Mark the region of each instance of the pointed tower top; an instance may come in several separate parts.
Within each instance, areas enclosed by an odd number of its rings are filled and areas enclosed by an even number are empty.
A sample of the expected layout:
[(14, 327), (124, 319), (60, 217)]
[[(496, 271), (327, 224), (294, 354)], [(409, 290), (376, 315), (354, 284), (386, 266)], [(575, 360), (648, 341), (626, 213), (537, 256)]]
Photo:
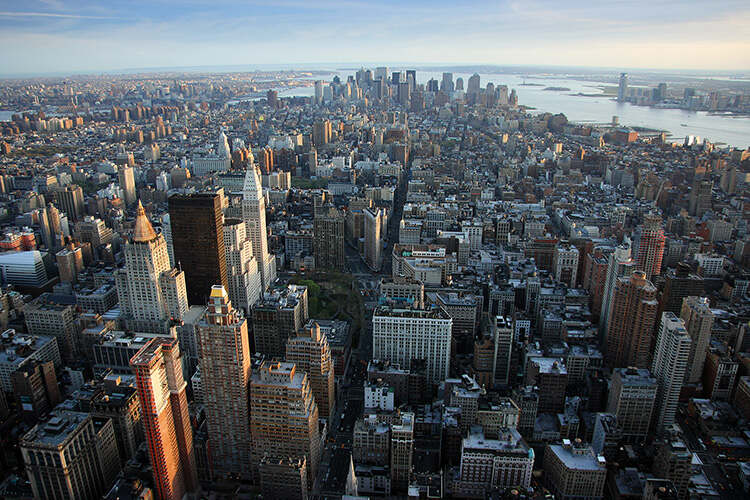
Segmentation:
[(140, 200), (138, 200), (134, 230), (133, 240), (136, 242), (148, 242), (154, 240), (157, 236), (155, 231), (147, 216)]
[(246, 200), (258, 200), (263, 197), (261, 183), (257, 166), (250, 164), (247, 169), (243, 189), (243, 198)]

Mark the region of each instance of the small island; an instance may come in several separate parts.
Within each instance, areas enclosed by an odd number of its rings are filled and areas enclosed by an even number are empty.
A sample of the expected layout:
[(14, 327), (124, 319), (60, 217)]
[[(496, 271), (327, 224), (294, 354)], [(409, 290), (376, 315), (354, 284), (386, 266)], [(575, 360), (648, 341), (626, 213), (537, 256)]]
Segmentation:
[(547, 91), (563, 91), (568, 92), (572, 89), (566, 87), (562, 87), (550, 86), (552, 87), (547, 87), (542, 90)]

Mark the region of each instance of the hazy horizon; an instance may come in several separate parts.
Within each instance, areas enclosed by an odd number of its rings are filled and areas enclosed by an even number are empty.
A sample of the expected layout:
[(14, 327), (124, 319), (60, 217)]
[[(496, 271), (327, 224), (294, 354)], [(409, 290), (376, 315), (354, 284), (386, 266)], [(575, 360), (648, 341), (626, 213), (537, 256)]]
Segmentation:
[[(737, 74), (750, 71), (750, 3), (736, 0), (710, 3), (671, 0), (646, 2), (642, 0), (593, 5), (577, 0), (562, 6), (550, 0), (485, 2), (416, 1), (407, 3), (385, 0), (373, 5), (358, 0), (302, 2), (298, 0), (281, 0), (269, 5), (254, 0), (243, 2), (231, 0), (177, 2), (169, 0), (100, 3), (93, 0), (30, 0), (22, 5), (4, 0), (0, 9), (0, 39), (8, 49), (0, 56), (0, 74), (9, 77), (33, 75), (114, 73), (128, 70), (217, 66), (280, 66), (378, 64), (372, 55), (397, 54), (402, 62), (390, 65), (443, 66), (515, 66), (675, 71), (718, 71)], [(307, 64), (299, 61), (326, 61)]]

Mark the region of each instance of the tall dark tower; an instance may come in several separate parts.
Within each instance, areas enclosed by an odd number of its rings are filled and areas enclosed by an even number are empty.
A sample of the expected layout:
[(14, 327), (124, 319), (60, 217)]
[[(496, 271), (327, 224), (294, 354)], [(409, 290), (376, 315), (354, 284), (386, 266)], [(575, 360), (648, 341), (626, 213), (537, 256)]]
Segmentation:
[(222, 221), (223, 216), (221, 195), (214, 193), (175, 194), (169, 198), (169, 210), (175, 265), (185, 271), (188, 300), (190, 304), (205, 304), (213, 285), (221, 285), (228, 289)]

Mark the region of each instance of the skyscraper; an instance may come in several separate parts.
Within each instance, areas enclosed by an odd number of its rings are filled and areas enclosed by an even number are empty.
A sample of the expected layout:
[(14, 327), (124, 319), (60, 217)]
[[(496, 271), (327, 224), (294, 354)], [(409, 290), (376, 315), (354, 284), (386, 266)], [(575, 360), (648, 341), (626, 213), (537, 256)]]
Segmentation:
[(136, 331), (168, 333), (170, 319), (180, 320), (188, 309), (185, 280), (185, 273), (170, 267), (167, 246), (163, 236), (155, 232), (139, 201), (132, 240), (126, 243), (124, 248), (125, 262), (124, 268), (117, 270), (115, 274), (121, 316), (128, 328)]
[(623, 438), (629, 443), (640, 443), (647, 437), (650, 427), (654, 408), (657, 390), (657, 381), (647, 369), (625, 368), (618, 368), (613, 371), (612, 382), (607, 405), (607, 412), (614, 414), (621, 429)]
[(617, 279), (613, 293), (610, 314), (609, 325), (606, 337), (605, 358), (610, 367), (627, 367), (648, 368), (651, 363), (652, 336), (655, 323), (658, 304), (656, 300), (656, 288), (646, 277), (644, 271), (634, 271), (629, 278), (623, 277)]
[(318, 120), (313, 123), (312, 137), (314, 146), (319, 148), (328, 144), (331, 140), (332, 133), (332, 129), (331, 122), (327, 120)]
[(324, 82), (320, 80), (316, 80), (314, 84), (315, 98), (315, 103), (318, 104), (322, 103), (323, 97), (323, 86)]
[(184, 270), (189, 302), (193, 304), (203, 304), (210, 293), (213, 285), (218, 284), (228, 287), (223, 225), (222, 198), (219, 193), (173, 194), (169, 199), (170, 224), (175, 261), (180, 269)]
[(286, 345), (286, 362), (295, 363), (298, 369), (307, 373), (315, 400), (318, 406), (320, 418), (328, 418), (332, 415), (335, 403), (334, 382), (334, 371), (330, 348), (326, 335), (322, 333), (318, 324), (314, 323), (312, 327), (303, 331), (296, 337), (289, 339)]
[(599, 323), (600, 331), (606, 336), (608, 329), (610, 315), (611, 301), (616, 283), (618, 278), (623, 277), (629, 277), (634, 269), (635, 264), (631, 257), (631, 247), (627, 243), (616, 247), (613, 253), (609, 256), (603, 296)]
[(704, 280), (702, 277), (692, 273), (689, 265), (684, 262), (679, 262), (674, 270), (670, 270), (666, 273), (666, 277), (663, 291), (660, 300), (660, 308), (659, 312), (672, 312), (676, 314), (680, 314), (683, 306), (683, 300), (687, 297), (703, 295), (704, 289)]
[(685, 380), (686, 383), (696, 383), (700, 381), (703, 374), (714, 318), (713, 314), (709, 306), (708, 299), (704, 297), (691, 296), (685, 298), (683, 301), (680, 317), (684, 322), (687, 331), (691, 339), (690, 351), (688, 359), (688, 363)]
[(136, 202), (136, 190), (133, 167), (123, 165), (118, 167), (118, 180), (120, 187), (123, 191), (124, 195), (124, 200), (127, 206), (130, 206)]
[(285, 288), (266, 294), (253, 308), (252, 312), (253, 324), (254, 352), (261, 353), (268, 357), (281, 359), (284, 355), (286, 342), (291, 338), (296, 336), (308, 319), (308, 298), (306, 286), (289, 285)]
[(660, 274), (665, 243), (665, 236), (661, 217), (655, 214), (648, 214), (644, 217), (644, 221), (636, 235), (635, 246), (637, 250), (637, 268), (645, 272), (646, 278), (650, 280), (654, 276)]
[(400, 415), (400, 422), (396, 422), (391, 425), (391, 444), (390, 465), (392, 488), (398, 491), (405, 491), (408, 487), (412, 469), (414, 441), (414, 422), (415, 415), (409, 412), (405, 412)]
[(69, 185), (71, 186), (59, 187), (54, 187), (50, 189), (54, 195), (56, 203), (59, 207), (68, 217), (72, 221), (77, 221), (83, 217), (83, 191), (81, 187), (77, 185)]
[(469, 94), (473, 93), (478, 94), (480, 91), (480, 76), (478, 73), (474, 73), (468, 80), (467, 89), (467, 93)]
[(318, 426), (318, 409), (307, 375), (303, 372), (298, 370), (294, 364), (272, 361), (264, 361), (258, 370), (252, 374), (250, 385), (251, 403), (250, 424), (253, 446), (253, 470), (258, 474), (258, 466), (263, 458), (283, 459), (290, 458), (295, 459), (304, 457), (306, 461), (308, 483), (314, 482), (320, 458), (320, 440)]
[(251, 443), (249, 421), (248, 385), (251, 373), (251, 353), (246, 319), (233, 308), (226, 290), (220, 284), (212, 287), (206, 314), (197, 327), (200, 350), (201, 384), (204, 389), (208, 436), (211, 450), (212, 469), (216, 477), (225, 477), (230, 474), (250, 479), (251, 469)]
[(152, 339), (129, 361), (136, 378), (136, 382), (150, 458), (153, 470), (154, 481), (157, 497), (163, 500), (180, 500), (188, 492), (195, 491), (197, 485), (192, 433), (185, 390), (187, 385), (183, 378), (180, 348), (177, 339), (160, 337)]
[(663, 429), (671, 425), (674, 421), (679, 397), (688, 367), (691, 340), (682, 320), (669, 311), (662, 314), (652, 366), (652, 371), (657, 380), (657, 389), (655, 423), (657, 429)]
[(108, 419), (93, 418), (87, 413), (59, 409), (53, 411), (47, 420), (38, 424), (21, 438), (19, 445), (34, 498), (55, 500), (72, 499), (101, 498), (119, 471), (119, 465), (112, 421)]
[(316, 215), (314, 219), (314, 245), (315, 267), (321, 269), (331, 269), (340, 271), (344, 271), (346, 266), (344, 234), (345, 219), (342, 213), (333, 206), (322, 209), (322, 213)]
[(628, 77), (627, 73), (621, 73), (619, 80), (618, 95), (618, 102), (624, 102), (627, 97), (628, 81)]
[(440, 85), (440, 90), (447, 93), (455, 91), (454, 90), (453, 73), (447, 72), (442, 73), (442, 79)]
[(502, 316), (494, 316), (492, 319), (492, 327), (494, 343), (494, 361), (493, 365), (494, 381), (495, 384), (506, 385), (510, 384), (511, 380), (511, 372), (510, 374), (513, 340), (513, 331), (510, 319)]
[(426, 359), (426, 369), (428, 381), (438, 383), (448, 376), (450, 359), (452, 320), (440, 307), (425, 310), (392, 308), (388, 306), (380, 306), (374, 310), (372, 319), (373, 343), (373, 358), (398, 364), (405, 369), (409, 369), (414, 359)]
[(260, 268), (263, 291), (267, 290), (276, 279), (276, 266), (274, 256), (268, 252), (265, 201), (257, 168), (251, 164), (246, 172), (243, 190), (242, 217), (245, 223), (247, 233), (252, 243), (252, 250)]
[(261, 295), (262, 281), (257, 259), (253, 255), (251, 242), (247, 236), (245, 223), (240, 219), (225, 219), (223, 227), (226, 265), (227, 269), (228, 290), (229, 296), (235, 306), (243, 309), (246, 313), (250, 312), (252, 305), (258, 301)]
[(369, 268), (373, 270), (379, 270), (381, 265), (381, 257), (383, 242), (384, 212), (379, 208), (364, 208), (365, 222), (365, 232), (364, 259)]

